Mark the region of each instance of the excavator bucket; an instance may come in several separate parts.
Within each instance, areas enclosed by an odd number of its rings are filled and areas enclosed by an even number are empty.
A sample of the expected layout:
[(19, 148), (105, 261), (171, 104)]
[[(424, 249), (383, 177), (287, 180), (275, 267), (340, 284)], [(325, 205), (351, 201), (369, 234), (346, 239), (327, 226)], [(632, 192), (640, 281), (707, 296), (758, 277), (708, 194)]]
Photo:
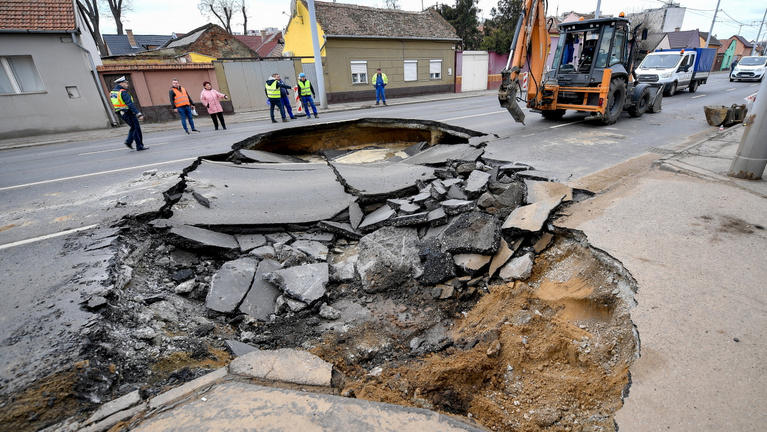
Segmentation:
[(518, 74), (515, 74), (514, 80), (510, 78), (512, 71), (504, 70), (502, 73), (502, 82), (498, 92), (498, 97), (500, 105), (508, 110), (513, 118), (516, 122), (524, 124), (525, 115), (517, 101), (517, 92), (519, 89)]

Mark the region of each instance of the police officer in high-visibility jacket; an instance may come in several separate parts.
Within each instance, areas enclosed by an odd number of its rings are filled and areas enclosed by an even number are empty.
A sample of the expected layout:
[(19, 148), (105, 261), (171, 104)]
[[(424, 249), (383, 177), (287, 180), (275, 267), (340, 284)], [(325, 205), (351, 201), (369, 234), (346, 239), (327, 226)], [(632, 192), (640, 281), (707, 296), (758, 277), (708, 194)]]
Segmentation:
[(311, 115), (309, 111), (309, 107), (310, 105), (314, 113), (315, 118), (318, 118), (317, 110), (312, 98), (315, 94), (312, 84), (307, 79), (305, 73), (300, 73), (298, 82), (299, 94), (304, 110), (306, 113), (307, 118), (311, 118)]
[(280, 112), (283, 122), (288, 122), (282, 102), (281, 97), (281, 88), (291, 89), (290, 87), (280, 82), (277, 73), (275, 73), (265, 82), (265, 93), (268, 99), (270, 106), (270, 110), (271, 122), (276, 123), (274, 115), (274, 110), (275, 106), (279, 107)]
[(137, 151), (142, 151), (150, 148), (143, 145), (143, 137), (139, 122), (139, 119), (143, 119), (143, 114), (140, 113), (133, 102), (130, 93), (127, 91), (129, 84), (126, 78), (123, 76), (114, 81), (115, 85), (114, 89), (110, 93), (110, 98), (115, 111), (125, 122), (130, 128), (125, 144), (128, 148), (133, 148), (133, 142), (135, 141)]

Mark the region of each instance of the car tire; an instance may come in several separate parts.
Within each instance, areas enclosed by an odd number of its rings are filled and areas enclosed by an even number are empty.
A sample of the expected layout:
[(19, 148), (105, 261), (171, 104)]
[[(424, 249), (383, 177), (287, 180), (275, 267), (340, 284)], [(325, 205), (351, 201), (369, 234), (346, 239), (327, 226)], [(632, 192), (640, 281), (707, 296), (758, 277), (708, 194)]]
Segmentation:
[(688, 89), (690, 93), (695, 93), (699, 84), (698, 83), (697, 81), (691, 81), (689, 85)]
[(675, 82), (673, 82), (666, 95), (666, 96), (671, 97), (675, 95), (677, 91), (678, 84), (675, 80)]
[(608, 96), (604, 114), (601, 120), (602, 124), (607, 125), (614, 124), (619, 118), (623, 110), (623, 109), (627, 95), (625, 82), (621, 78), (616, 78), (611, 81), (608, 92)]
[(640, 117), (648, 110), (651, 97), (650, 90), (649, 88), (645, 88), (642, 92), (640, 96), (635, 105), (632, 106), (628, 111), (630, 116), (635, 118)]

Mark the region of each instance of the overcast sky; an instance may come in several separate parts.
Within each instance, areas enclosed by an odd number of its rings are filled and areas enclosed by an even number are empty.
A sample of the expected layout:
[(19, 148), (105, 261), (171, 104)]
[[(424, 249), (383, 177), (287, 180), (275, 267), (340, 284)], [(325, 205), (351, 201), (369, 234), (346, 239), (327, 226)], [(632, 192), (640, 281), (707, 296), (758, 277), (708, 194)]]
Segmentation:
[[(125, 13), (123, 19), (125, 28), (133, 30), (137, 34), (169, 34), (173, 32), (182, 33), (211, 21), (200, 13), (196, 6), (198, 0), (132, 0), (132, 10)], [(749, 40), (755, 39), (766, 5), (763, 0), (722, 0), (713, 33), (721, 39), (725, 39), (739, 32), (740, 23), (744, 24), (739, 34)], [(288, 23), (290, 8), (290, 0), (246, 0), (249, 7), (248, 29), (257, 29), (272, 27), (283, 29)], [(687, 7), (682, 30), (699, 29), (704, 32), (709, 30), (716, 5), (716, 0), (680, 0), (681, 6)], [(601, 7), (603, 13), (617, 15), (621, 10), (629, 13), (662, 6), (661, 0), (631, 0), (632, 9), (625, 9), (626, 0), (602, 0)], [(549, 0), (548, 15), (573, 10), (577, 12), (592, 12), (596, 6), (596, 0)], [(405, 10), (416, 10), (447, 1), (427, 0), (399, 0), (400, 7)], [(481, 17), (489, 17), (491, 8), (497, 4), (497, 0), (479, 0), (480, 13)], [(343, 0), (342, 2), (378, 7), (384, 7), (386, 0)], [(108, 34), (116, 32), (112, 17), (103, 17), (102, 22), (102, 33)], [(234, 31), (242, 31), (242, 17), (236, 14), (232, 21)], [(763, 28), (761, 40), (765, 39), (767, 28)]]

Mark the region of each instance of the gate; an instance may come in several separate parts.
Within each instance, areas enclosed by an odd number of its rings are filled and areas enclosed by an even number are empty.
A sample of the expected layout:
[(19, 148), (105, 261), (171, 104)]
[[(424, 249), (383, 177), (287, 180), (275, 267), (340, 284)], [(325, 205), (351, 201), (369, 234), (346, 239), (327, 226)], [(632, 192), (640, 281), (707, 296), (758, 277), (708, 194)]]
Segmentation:
[(295, 86), (297, 80), (292, 60), (287, 59), (265, 60), (222, 60), (221, 63), (223, 67), (231, 99), (235, 112), (241, 112), (267, 109), (268, 107), (264, 90), (266, 80), (274, 73), (279, 73), (283, 81), (291, 87)]

